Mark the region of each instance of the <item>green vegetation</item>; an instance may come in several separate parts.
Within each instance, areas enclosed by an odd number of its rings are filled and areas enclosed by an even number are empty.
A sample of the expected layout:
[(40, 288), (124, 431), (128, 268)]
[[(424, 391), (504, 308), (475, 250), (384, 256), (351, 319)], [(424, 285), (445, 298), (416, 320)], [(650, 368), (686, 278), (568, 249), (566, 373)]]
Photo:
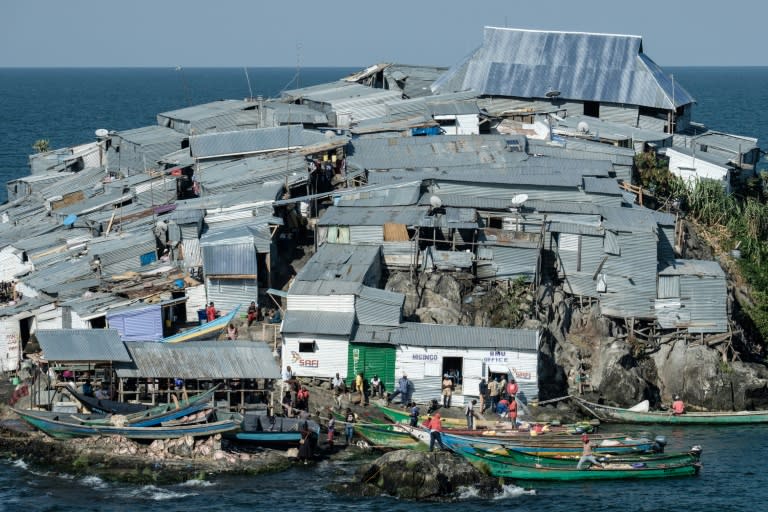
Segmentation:
[(39, 139), (33, 144), (32, 148), (38, 153), (44, 153), (50, 151), (50, 141), (47, 139)]
[(718, 181), (702, 180), (690, 188), (679, 178), (673, 175), (650, 153), (636, 156), (639, 183), (655, 195), (659, 202), (677, 201), (688, 220), (698, 227), (716, 252), (722, 254), (738, 248), (741, 254), (738, 264), (741, 282), (748, 283), (751, 288), (751, 305), (745, 305), (739, 321), (746, 330), (753, 330), (762, 338), (763, 342), (768, 339), (768, 205), (765, 200), (768, 189), (768, 173), (762, 173), (759, 177), (749, 180), (738, 194), (728, 195)]

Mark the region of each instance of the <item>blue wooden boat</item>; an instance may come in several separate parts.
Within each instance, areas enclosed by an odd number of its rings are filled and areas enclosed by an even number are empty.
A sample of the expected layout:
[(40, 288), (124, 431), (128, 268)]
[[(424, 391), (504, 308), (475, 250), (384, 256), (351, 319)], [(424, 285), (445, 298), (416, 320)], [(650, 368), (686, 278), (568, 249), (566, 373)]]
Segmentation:
[(118, 422), (136, 427), (148, 427), (155, 426), (190, 415), (208, 407), (215, 393), (219, 386), (217, 385), (206, 391), (192, 396), (177, 403), (162, 404), (145, 410), (120, 416), (110, 415), (93, 415), (82, 421), (97, 425), (110, 425)]
[(88, 396), (68, 387), (66, 391), (91, 411), (98, 414), (130, 414), (147, 410), (152, 406), (144, 404), (123, 402), (105, 399), (100, 399), (93, 396)]
[(159, 342), (166, 343), (177, 343), (205, 339), (216, 339), (234, 318), (240, 307), (239, 305), (226, 315), (201, 325), (192, 328), (169, 337), (164, 338)]
[(121, 436), (132, 439), (143, 440), (171, 439), (185, 436), (200, 437), (229, 432), (239, 429), (239, 422), (233, 419), (228, 419), (207, 423), (179, 424), (174, 425), (143, 427), (131, 425), (120, 425), (94, 424), (88, 421), (94, 418), (87, 415), (77, 415), (55, 412), (12, 409), (24, 421), (53, 438), (62, 439), (103, 436)]
[[(580, 454), (583, 448), (580, 439), (575, 442), (561, 441), (547, 441), (535, 438), (531, 438), (527, 440), (506, 438), (502, 439), (487, 437), (471, 437), (455, 435), (443, 431), (441, 435), (444, 444), (456, 447), (461, 446), (472, 446), (490, 449), (501, 447), (534, 455), (551, 456)], [(660, 441), (643, 438), (604, 439), (592, 449), (596, 455), (609, 454), (649, 453), (663, 450), (663, 446)], [(429, 431), (423, 428), (401, 425), (397, 426), (406, 431), (424, 443), (429, 444)]]
[(297, 418), (289, 418), (273, 416), (268, 416), (262, 412), (246, 412), (245, 415), (240, 415), (239, 429), (225, 433), (224, 437), (231, 441), (243, 443), (254, 446), (277, 448), (296, 447), (300, 445), (302, 424), (306, 421), (310, 431), (319, 434), (320, 428), (318, 424), (311, 420), (304, 420)]

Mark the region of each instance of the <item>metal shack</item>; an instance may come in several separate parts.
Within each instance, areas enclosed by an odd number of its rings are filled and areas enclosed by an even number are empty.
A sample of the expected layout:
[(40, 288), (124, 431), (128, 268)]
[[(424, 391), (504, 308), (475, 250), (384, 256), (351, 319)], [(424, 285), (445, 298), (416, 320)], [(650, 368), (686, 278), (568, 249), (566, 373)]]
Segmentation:
[(451, 405), (462, 405), (466, 398), (476, 398), (479, 394), (479, 383), (481, 378), (500, 373), (515, 376), (526, 399), (538, 398), (538, 351), (541, 335), (538, 330), (494, 328), (414, 323), (404, 323), (397, 327), (360, 325), (350, 346), (350, 370), (356, 372), (363, 371), (367, 377), (377, 374), (382, 378), (388, 391), (393, 391), (394, 382), (404, 374), (415, 384), (413, 400), (421, 403), (440, 398), (443, 375), (448, 374), (457, 376)]

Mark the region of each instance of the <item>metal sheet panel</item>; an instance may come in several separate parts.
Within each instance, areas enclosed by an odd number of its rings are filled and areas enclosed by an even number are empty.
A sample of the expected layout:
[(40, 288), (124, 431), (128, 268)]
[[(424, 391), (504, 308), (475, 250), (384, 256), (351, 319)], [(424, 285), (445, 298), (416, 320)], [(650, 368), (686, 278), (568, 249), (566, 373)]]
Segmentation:
[(202, 284), (195, 286), (189, 286), (185, 287), (185, 293), (187, 297), (186, 306), (186, 316), (189, 321), (193, 321), (198, 318), (197, 311), (206, 307), (206, 288), (204, 284)]
[(378, 345), (372, 345), (360, 343), (349, 343), (347, 374), (339, 373), (349, 381), (360, 372), (364, 372), (364, 376), (368, 379), (372, 378), (374, 375), (378, 375), (383, 384), (385, 392), (392, 392), (395, 388), (396, 377), (395, 372), (396, 350), (394, 346)]
[(631, 126), (637, 126), (639, 111), (638, 107), (629, 105), (619, 105), (601, 104), (599, 114), (600, 119), (612, 122), (622, 123)]
[(245, 244), (209, 245), (201, 246), (205, 271), (206, 275), (256, 275), (258, 267), (257, 256), (257, 252), (253, 242)]
[(183, 266), (188, 269), (191, 268), (203, 266), (203, 259), (202, 252), (198, 238), (190, 238), (189, 239), (185, 239), (181, 242), (183, 253)]
[[(297, 377), (311, 377), (332, 378), (337, 372), (342, 375), (347, 372), (348, 362), (348, 339), (343, 337), (323, 336), (298, 336), (284, 335), (282, 348), (283, 358), (283, 370), (288, 364)], [(311, 343), (314, 349), (310, 352), (300, 352), (300, 343), (304, 347)]]
[(242, 278), (236, 278), (230, 279), (208, 276), (206, 279), (206, 290), (208, 302), (214, 301), (216, 308), (224, 312), (230, 311), (239, 305), (241, 309), (239, 314), (245, 314), (245, 309), (250, 302), (258, 300), (258, 284), (256, 279)]
[[(161, 305), (152, 305), (138, 309), (130, 309), (122, 311), (109, 311), (106, 316), (109, 327), (118, 331), (123, 341), (160, 341), (163, 337), (163, 327), (161, 309)], [(196, 318), (195, 316), (189, 318)]]
[(36, 335), (45, 357), (49, 361), (132, 361), (123, 343), (117, 330), (113, 329), (56, 329), (52, 330), (38, 329)]
[(680, 293), (680, 276), (668, 276), (660, 275), (658, 278), (658, 290), (657, 295), (658, 299), (675, 299), (679, 301), (681, 296)]
[(370, 226), (350, 225), (350, 243), (361, 243), (382, 242), (384, 241), (383, 226)]
[(12, 372), (17, 370), (19, 361), (21, 360), (21, 345), (19, 320), (14, 316), (0, 318), (0, 371), (7, 372)]
[(659, 232), (658, 255), (659, 262), (672, 262), (676, 257), (674, 248), (675, 234), (675, 226), (659, 226), (658, 230)]
[(681, 275), (680, 280), (680, 293), (690, 313), (690, 323), (687, 331), (694, 333), (717, 333), (728, 332), (728, 318), (726, 302), (727, 294), (727, 287), (725, 279), (720, 276), (709, 276)]
[(493, 250), (493, 264), (496, 270), (495, 277), (498, 279), (515, 279), (519, 277), (523, 277), (530, 281), (535, 276), (539, 254), (539, 248), (499, 246), (494, 246), (490, 247), (485, 247)]
[(291, 294), (290, 291), (287, 300), (287, 310), (309, 311), (346, 312), (354, 312), (355, 302), (355, 295), (328, 295), (324, 296), (302, 295)]

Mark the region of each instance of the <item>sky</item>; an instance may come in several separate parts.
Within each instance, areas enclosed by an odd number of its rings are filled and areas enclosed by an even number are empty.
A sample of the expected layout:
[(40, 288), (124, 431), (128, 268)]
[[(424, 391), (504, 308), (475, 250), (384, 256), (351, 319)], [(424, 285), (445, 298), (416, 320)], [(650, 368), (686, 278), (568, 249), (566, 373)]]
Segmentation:
[(382, 62), (450, 67), (481, 44), (484, 26), (638, 35), (643, 37), (643, 52), (661, 66), (768, 66), (768, 57), (762, 35), (768, 19), (768, 2), (757, 0), (731, 0), (724, 2), (685, 0), (547, 0), (543, 1), (493, 0), (325, 0), (321, 1), (201, 0), (1, 0), (0, 5), (0, 67), (156, 67), (175, 66), (198, 67), (312, 67), (316, 66), (363, 67)]

